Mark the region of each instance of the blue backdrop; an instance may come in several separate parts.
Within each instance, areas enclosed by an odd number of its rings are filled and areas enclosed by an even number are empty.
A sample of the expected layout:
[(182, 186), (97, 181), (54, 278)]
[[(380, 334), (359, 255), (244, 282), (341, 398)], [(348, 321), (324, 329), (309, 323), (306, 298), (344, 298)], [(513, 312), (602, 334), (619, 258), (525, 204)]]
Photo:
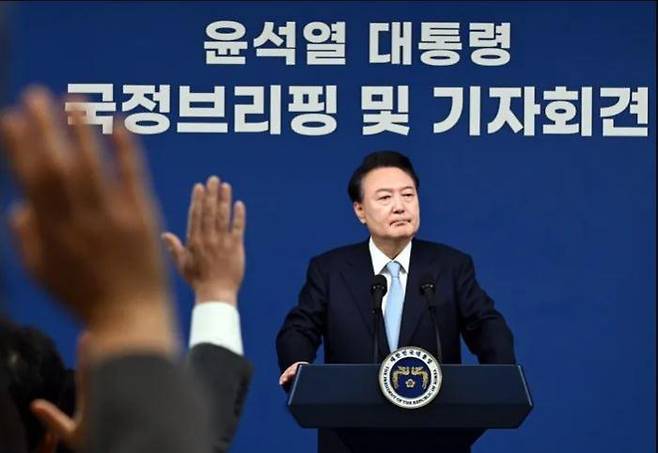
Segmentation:
[[(287, 310), (294, 304), (310, 257), (332, 247), (365, 239), (367, 233), (354, 217), (346, 192), (347, 179), (365, 154), (383, 148), (400, 150), (411, 157), (420, 175), (422, 225), (418, 237), (447, 243), (473, 255), (481, 285), (491, 294), (515, 334), (518, 361), (524, 366), (536, 407), (520, 430), (489, 432), (476, 445), (475, 452), (655, 452), (655, 12), (654, 2), (412, 3), (115, 3), (34, 3), (14, 5), (10, 11), (10, 99), (31, 83), (41, 83), (62, 94), (70, 83), (114, 83), (115, 102), (123, 101), (121, 85), (172, 85), (172, 126), (166, 133), (142, 136), (167, 228), (183, 234), (191, 185), (214, 173), (229, 180), (248, 208), (247, 275), (239, 299), (246, 353), (255, 364), (256, 372), (234, 448), (235, 452), (269, 451), (308, 452), (314, 450), (315, 432), (298, 428), (286, 411), (283, 391), (279, 390), (274, 338)], [(337, 85), (337, 130), (325, 136), (311, 137), (294, 133), (284, 103), (281, 135), (232, 132), (233, 87), (281, 85), (284, 101), (289, 85)], [(488, 135), (485, 125), (496, 115), (498, 104), (485, 96), (489, 87), (518, 87), (533, 86), (543, 106), (541, 92), (559, 87), (594, 87), (592, 136), (545, 134), (540, 125), (548, 121), (542, 106), (534, 137), (505, 128)], [(78, 326), (32, 284), (19, 267), (3, 225), (1, 263), (10, 315), (18, 321), (37, 325), (53, 336), (71, 366)], [(206, 92), (216, 85), (226, 86), (228, 134), (175, 133), (176, 95), (181, 84)], [(363, 85), (409, 86), (409, 134), (362, 135), (361, 89)], [(599, 109), (615, 102), (599, 97), (601, 87), (648, 87), (648, 137), (604, 137)], [(412, 65), (368, 63), (368, 23), (408, 21), (413, 24)], [(346, 65), (308, 66), (304, 57), (303, 25), (313, 21), (346, 22)], [(219, 20), (235, 20), (247, 27), (246, 65), (210, 65), (205, 62), (206, 25)], [(420, 22), (459, 22), (462, 46), (459, 64), (431, 67), (419, 61)], [(468, 96), (461, 119), (452, 130), (434, 135), (431, 124), (447, 116), (446, 100), (432, 98), (432, 87), (482, 87), (482, 135), (468, 135)], [(511, 23), (510, 61), (503, 66), (485, 67), (470, 61), (468, 23)], [(282, 58), (257, 57), (251, 43), (267, 21), (297, 23), (297, 64), (286, 66)], [(187, 336), (192, 295), (179, 278), (174, 279), (182, 331)], [(6, 173), (2, 175), (3, 208), (8, 205), (14, 192)], [(637, 119), (626, 111), (614, 120), (620, 125), (637, 125)], [(523, 103), (517, 98), (511, 107), (523, 122)]]

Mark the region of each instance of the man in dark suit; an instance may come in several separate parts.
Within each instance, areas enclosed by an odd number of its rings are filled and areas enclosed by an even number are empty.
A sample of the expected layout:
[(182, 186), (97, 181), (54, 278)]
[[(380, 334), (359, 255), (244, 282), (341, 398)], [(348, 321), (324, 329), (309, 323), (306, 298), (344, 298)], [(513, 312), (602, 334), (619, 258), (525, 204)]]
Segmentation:
[[(326, 363), (367, 363), (373, 360), (373, 320), (370, 288), (375, 274), (382, 274), (386, 277), (388, 290), (382, 303), (383, 319), (379, 319), (379, 361), (398, 347), (411, 345), (424, 348), (446, 363), (461, 363), (460, 334), (481, 363), (515, 363), (512, 333), (491, 299), (477, 284), (472, 260), (468, 255), (445, 245), (414, 239), (420, 224), (420, 210), (418, 198), (418, 178), (408, 158), (396, 152), (377, 152), (367, 156), (351, 178), (348, 190), (357, 219), (366, 226), (370, 234), (368, 241), (335, 249), (312, 259), (308, 269), (307, 280), (301, 291), (298, 304), (288, 314), (277, 336), (277, 350), (281, 374), (280, 383), (285, 386), (291, 383), (299, 364), (313, 362), (318, 346), (323, 342)], [(433, 283), (435, 291), (432, 297), (437, 306), (437, 319), (441, 348), (438, 355), (434, 324), (428, 312), (428, 303), (420, 289), (424, 283)], [(321, 431), (319, 437), (320, 451), (347, 451), (331, 433)]]

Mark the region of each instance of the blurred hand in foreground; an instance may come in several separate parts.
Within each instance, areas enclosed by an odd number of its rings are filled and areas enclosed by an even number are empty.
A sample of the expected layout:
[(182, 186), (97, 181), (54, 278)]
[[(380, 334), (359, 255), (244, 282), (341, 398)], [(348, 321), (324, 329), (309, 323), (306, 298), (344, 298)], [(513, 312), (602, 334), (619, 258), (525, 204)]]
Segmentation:
[(123, 125), (115, 121), (109, 156), (105, 159), (97, 135), (84, 121), (81, 111), (70, 112), (71, 127), (67, 127), (55, 109), (53, 99), (47, 90), (38, 87), (27, 90), (20, 105), (3, 113), (0, 123), (7, 158), (25, 197), (10, 213), (10, 223), (17, 239), (22, 258), (28, 271), (67, 308), (82, 321), (95, 338), (94, 345), (100, 355), (137, 349), (156, 350), (172, 354), (175, 344), (171, 304), (158, 237), (158, 212), (150, 191), (139, 148)]

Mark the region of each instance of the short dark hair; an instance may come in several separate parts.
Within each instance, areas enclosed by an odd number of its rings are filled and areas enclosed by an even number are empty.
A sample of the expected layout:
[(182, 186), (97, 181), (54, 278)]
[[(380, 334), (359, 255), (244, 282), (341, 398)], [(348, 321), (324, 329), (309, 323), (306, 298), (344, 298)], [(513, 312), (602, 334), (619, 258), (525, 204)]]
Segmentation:
[(361, 202), (363, 198), (362, 184), (362, 180), (365, 175), (371, 171), (378, 168), (391, 167), (399, 168), (409, 175), (414, 181), (417, 190), (419, 187), (419, 180), (408, 157), (396, 151), (376, 151), (365, 156), (360, 166), (355, 170), (350, 179), (348, 185), (348, 194), (352, 202)]
[(30, 404), (34, 399), (42, 398), (59, 405), (66, 387), (66, 370), (63, 362), (55, 347), (53, 340), (35, 328), (18, 326), (6, 320), (0, 320), (0, 360), (9, 377), (8, 389), (22, 421), (27, 439), (28, 451), (34, 451), (44, 436), (45, 431), (42, 425), (30, 411)]

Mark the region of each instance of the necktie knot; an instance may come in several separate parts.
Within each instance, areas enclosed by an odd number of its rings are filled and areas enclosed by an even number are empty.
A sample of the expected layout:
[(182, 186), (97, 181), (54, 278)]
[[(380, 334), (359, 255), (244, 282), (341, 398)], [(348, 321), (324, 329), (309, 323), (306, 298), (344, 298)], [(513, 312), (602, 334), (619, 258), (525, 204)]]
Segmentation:
[(400, 263), (396, 261), (390, 261), (386, 266), (392, 278), (399, 278), (399, 274), (401, 267)]

